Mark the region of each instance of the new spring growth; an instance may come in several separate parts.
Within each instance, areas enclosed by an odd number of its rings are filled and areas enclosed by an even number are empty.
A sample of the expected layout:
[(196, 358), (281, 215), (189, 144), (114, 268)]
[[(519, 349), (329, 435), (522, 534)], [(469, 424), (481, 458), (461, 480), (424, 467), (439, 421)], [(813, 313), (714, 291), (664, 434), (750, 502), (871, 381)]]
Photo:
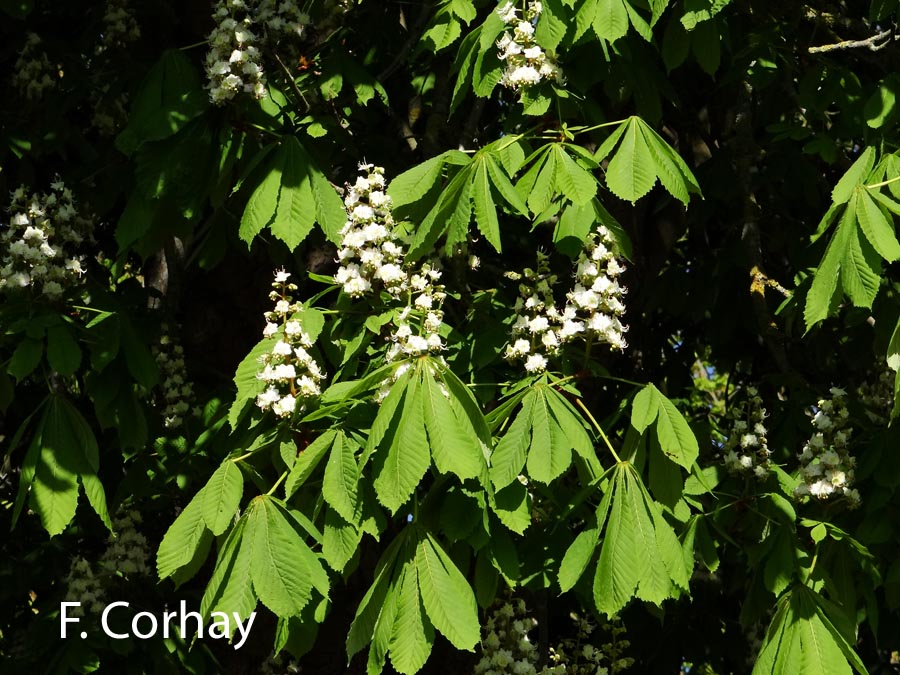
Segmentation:
[(263, 334), (272, 341), (271, 350), (259, 359), (263, 369), (256, 376), (268, 385), (265, 390), (257, 396), (257, 404), (263, 411), (271, 410), (280, 418), (287, 418), (304, 409), (307, 402), (321, 394), (320, 383), (325, 376), (307, 349), (311, 347), (313, 342), (296, 316), (302, 306), (294, 302), (291, 293), (297, 290), (297, 285), (288, 282), (290, 274), (284, 270), (276, 272), (270, 299), (275, 303), (274, 309), (265, 314), (266, 322)]

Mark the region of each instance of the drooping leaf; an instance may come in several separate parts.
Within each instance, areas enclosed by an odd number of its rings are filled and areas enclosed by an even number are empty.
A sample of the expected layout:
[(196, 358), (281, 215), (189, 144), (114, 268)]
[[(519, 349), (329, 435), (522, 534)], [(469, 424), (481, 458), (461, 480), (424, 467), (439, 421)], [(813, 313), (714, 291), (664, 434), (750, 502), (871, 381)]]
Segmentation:
[(418, 538), (416, 545), (416, 567), (422, 602), (428, 617), (436, 628), (458, 649), (472, 651), (480, 638), (480, 631), (475, 598), (471, 588), (452, 560), (428, 532)]

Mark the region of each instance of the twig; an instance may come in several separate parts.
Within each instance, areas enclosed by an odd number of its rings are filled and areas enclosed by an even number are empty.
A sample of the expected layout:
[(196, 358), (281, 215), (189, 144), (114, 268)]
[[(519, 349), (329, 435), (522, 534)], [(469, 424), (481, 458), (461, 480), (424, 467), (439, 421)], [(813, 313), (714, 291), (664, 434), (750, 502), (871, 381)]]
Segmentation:
[(873, 51), (878, 51), (882, 49), (891, 42), (890, 36), (892, 31), (890, 29), (882, 31), (863, 40), (847, 40), (832, 44), (822, 45), (808, 48), (808, 52), (812, 54), (857, 48), (867, 48)]

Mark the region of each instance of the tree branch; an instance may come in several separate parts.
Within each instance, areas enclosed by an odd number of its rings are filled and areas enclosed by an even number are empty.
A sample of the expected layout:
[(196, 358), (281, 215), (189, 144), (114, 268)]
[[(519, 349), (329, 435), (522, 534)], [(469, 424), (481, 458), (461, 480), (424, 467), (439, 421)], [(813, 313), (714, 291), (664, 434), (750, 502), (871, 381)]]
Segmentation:
[(888, 45), (892, 41), (891, 36), (892, 30), (885, 30), (862, 40), (847, 40), (832, 44), (823, 45), (807, 48), (810, 54), (822, 53), (834, 51), (858, 48), (867, 48), (872, 51), (879, 51)]

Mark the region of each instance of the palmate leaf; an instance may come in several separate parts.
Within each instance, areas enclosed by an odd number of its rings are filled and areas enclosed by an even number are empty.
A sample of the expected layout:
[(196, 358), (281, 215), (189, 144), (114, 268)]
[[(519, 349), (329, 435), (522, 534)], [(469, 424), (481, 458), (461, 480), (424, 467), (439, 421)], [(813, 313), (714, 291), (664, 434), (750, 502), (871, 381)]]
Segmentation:
[(634, 115), (623, 122), (598, 149), (594, 156), (598, 162), (612, 155), (606, 170), (606, 183), (611, 192), (622, 199), (634, 202), (649, 192), (658, 179), (664, 188), (674, 197), (686, 205), (691, 194), (702, 195), (698, 183), (684, 160), (648, 125)]
[(346, 644), (348, 661), (368, 643), (373, 639), (373, 635), (386, 606), (386, 599), (391, 590), (391, 581), (399, 553), (403, 550), (412, 528), (406, 528), (387, 547), (376, 565), (373, 582), (359, 604), (353, 621), (349, 630)]
[(662, 394), (653, 384), (648, 384), (635, 396), (632, 407), (631, 425), (641, 433), (651, 424), (655, 422), (654, 427), (661, 450), (672, 461), (690, 471), (699, 454), (699, 448), (696, 437), (684, 417), (669, 399)]
[(319, 561), (293, 527), (276, 499), (263, 494), (252, 501), (248, 510), (244, 536), (248, 541), (251, 551), (250, 574), (254, 590), (260, 599), (273, 613), (282, 618), (299, 615), (311, 597), (311, 592), (314, 587), (323, 595), (327, 595), (327, 577)]
[(803, 586), (796, 586), (779, 598), (776, 611), (767, 631), (763, 644), (753, 670), (753, 675), (775, 674), (784, 675), (850, 675), (854, 670), (860, 675), (867, 675), (867, 670), (859, 657), (827, 616), (823, 608), (824, 600), (813, 591)]
[(827, 317), (835, 308), (843, 290), (855, 306), (871, 308), (881, 285), (881, 258), (891, 263), (900, 258), (900, 246), (895, 233), (891, 213), (900, 213), (900, 204), (863, 183), (871, 174), (872, 155), (870, 159), (861, 157), (842, 178), (834, 193), (836, 200), (824, 217), (814, 240), (840, 215), (837, 228), (814, 275), (807, 297), (804, 314), (807, 330)]
[(77, 508), (79, 483), (84, 487), (88, 501), (108, 529), (112, 529), (104, 489), (97, 476), (99, 465), (99, 450), (92, 430), (80, 412), (62, 395), (52, 395), (36, 430), (23, 465), (20, 487), (14, 511), (14, 523), (24, 502), (25, 496), (29, 494), (31, 507), (39, 517), (44, 528), (51, 536), (61, 533), (71, 521)]
[(594, 599), (598, 610), (610, 616), (617, 613), (634, 597), (659, 605), (667, 598), (674, 598), (687, 589), (688, 575), (682, 550), (674, 531), (663, 517), (658, 505), (651, 499), (633, 466), (624, 461), (615, 467), (610, 486), (612, 492), (604, 537), (593, 583)]
[(286, 136), (274, 155), (268, 173), (250, 197), (241, 220), (239, 235), (248, 245), (264, 228), (269, 228), (274, 236), (283, 241), (292, 250), (307, 237), (314, 224), (318, 221), (329, 240), (338, 241), (338, 232), (344, 219), (343, 205), (340, 198), (295, 136)]
[(448, 247), (461, 242), (466, 238), (474, 208), (475, 222), (478, 229), (498, 252), (502, 249), (500, 226), (497, 209), (499, 198), (522, 215), (528, 214), (526, 206), (513, 187), (503, 161), (505, 150), (520, 143), (520, 136), (509, 136), (483, 147), (471, 158), (458, 151), (450, 151), (429, 160), (397, 177), (389, 188), (389, 194), (399, 196), (401, 206), (415, 203), (429, 193), (442, 176), (443, 168), (449, 165), (462, 166), (452, 176), (425, 217), (420, 222), (413, 239), (408, 256), (410, 260), (416, 259), (432, 248), (437, 240), (445, 234)]

